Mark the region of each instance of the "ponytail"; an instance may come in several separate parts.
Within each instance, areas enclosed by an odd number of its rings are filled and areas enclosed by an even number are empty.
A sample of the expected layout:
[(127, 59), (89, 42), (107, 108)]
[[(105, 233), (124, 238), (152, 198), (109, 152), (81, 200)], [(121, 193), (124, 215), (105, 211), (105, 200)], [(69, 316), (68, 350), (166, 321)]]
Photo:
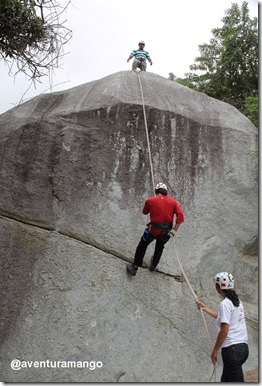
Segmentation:
[(227, 290), (223, 290), (225, 294), (225, 295), (228, 299), (232, 301), (233, 305), (237, 307), (240, 305), (240, 301), (238, 297), (238, 296), (235, 291), (230, 289), (225, 289)]

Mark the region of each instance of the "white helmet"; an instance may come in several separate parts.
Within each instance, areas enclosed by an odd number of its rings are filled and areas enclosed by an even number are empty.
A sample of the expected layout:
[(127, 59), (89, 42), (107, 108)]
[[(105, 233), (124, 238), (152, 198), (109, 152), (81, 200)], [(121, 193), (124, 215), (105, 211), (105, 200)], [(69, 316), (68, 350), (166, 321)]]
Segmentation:
[(155, 188), (156, 190), (161, 188), (167, 190), (167, 186), (163, 183), (161, 182), (157, 184)]
[(233, 289), (234, 287), (234, 279), (232, 274), (226, 272), (223, 272), (216, 274), (214, 278), (215, 283), (216, 283), (219, 285), (220, 289)]
[(145, 45), (145, 42), (143, 41), (139, 41), (138, 45), (139, 44), (141, 44)]

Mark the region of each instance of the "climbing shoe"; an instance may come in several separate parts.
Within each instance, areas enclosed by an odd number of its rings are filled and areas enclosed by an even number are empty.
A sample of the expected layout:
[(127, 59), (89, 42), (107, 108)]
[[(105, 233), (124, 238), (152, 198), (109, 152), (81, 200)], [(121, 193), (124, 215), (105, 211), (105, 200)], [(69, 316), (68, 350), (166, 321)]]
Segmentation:
[(135, 276), (137, 272), (137, 270), (138, 268), (133, 265), (135, 264), (128, 264), (126, 267), (127, 273), (133, 276)]
[(156, 266), (154, 266), (153, 261), (153, 256), (151, 259), (150, 271), (152, 272), (156, 270)]

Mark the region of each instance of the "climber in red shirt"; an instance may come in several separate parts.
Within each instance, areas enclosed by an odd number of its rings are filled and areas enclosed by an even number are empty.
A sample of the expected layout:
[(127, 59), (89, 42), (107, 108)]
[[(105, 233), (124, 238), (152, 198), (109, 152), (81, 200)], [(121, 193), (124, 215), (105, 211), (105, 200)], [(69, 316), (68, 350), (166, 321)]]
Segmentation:
[[(150, 222), (145, 230), (137, 247), (133, 263), (127, 265), (127, 270), (128, 274), (135, 276), (138, 268), (142, 266), (144, 255), (149, 244), (156, 238), (156, 242), (154, 254), (151, 260), (150, 270), (154, 271), (159, 262), (166, 242), (172, 237), (174, 237), (181, 223), (184, 222), (184, 216), (183, 211), (178, 202), (167, 194), (167, 189), (166, 185), (162, 183), (158, 183), (156, 186), (155, 191), (156, 196), (147, 199), (144, 204), (143, 213), (145, 215), (150, 214)], [(176, 222), (174, 227), (173, 225), (173, 218), (176, 213)]]

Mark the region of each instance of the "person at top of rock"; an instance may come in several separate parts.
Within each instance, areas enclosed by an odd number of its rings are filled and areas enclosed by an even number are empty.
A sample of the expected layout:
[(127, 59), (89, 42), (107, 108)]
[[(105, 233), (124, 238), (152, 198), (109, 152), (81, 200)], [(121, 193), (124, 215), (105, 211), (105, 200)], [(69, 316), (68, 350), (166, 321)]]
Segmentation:
[(149, 54), (148, 52), (144, 50), (145, 44), (145, 42), (144, 41), (140, 41), (138, 44), (139, 49), (135, 50), (133, 50), (129, 57), (128, 56), (127, 62), (134, 57), (135, 58), (132, 64), (132, 70), (134, 70), (134, 71), (138, 68), (142, 71), (146, 71), (146, 65), (147, 67), (146, 61), (147, 59), (150, 63), (151, 66), (153, 64)]
[(223, 371), (221, 378), (221, 382), (244, 382), (244, 377), (242, 367), (243, 363), (247, 360), (249, 354), (247, 328), (246, 327), (244, 311), (242, 303), (239, 298), (234, 289), (234, 279), (231, 273), (221, 272), (214, 277), (215, 285), (217, 292), (223, 299), (219, 306), (218, 312), (212, 310), (198, 300), (196, 303), (198, 308), (207, 313), (216, 319), (219, 331), (216, 341), (211, 354), (212, 363), (215, 365), (217, 358), (217, 354), (220, 348), (222, 348)]
[[(174, 237), (181, 223), (184, 222), (184, 216), (183, 211), (178, 202), (173, 198), (167, 195), (167, 186), (161, 182), (156, 185), (155, 190), (156, 196), (148, 198), (145, 203), (142, 211), (144, 215), (150, 214), (150, 222), (145, 230), (137, 247), (133, 263), (127, 265), (127, 270), (128, 274), (135, 276), (138, 268), (142, 266), (144, 255), (149, 244), (154, 240), (156, 240), (155, 248), (153, 256), (151, 259), (150, 271), (154, 271), (159, 263), (165, 244), (172, 237)], [(176, 213), (176, 222), (174, 227), (173, 225), (173, 218)]]

